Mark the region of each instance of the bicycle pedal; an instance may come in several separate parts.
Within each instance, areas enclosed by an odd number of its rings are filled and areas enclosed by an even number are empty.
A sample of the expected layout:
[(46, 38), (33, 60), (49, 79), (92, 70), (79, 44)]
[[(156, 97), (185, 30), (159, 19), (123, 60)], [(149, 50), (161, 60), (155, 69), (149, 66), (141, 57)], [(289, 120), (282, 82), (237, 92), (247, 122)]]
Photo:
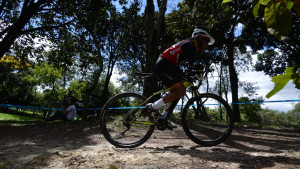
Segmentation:
[(167, 121), (167, 125), (166, 128), (170, 130), (174, 130), (172, 129), (177, 128), (177, 126), (173, 125), (171, 122)]
[(160, 118), (156, 120), (156, 128), (161, 131), (163, 131), (167, 128), (166, 121), (165, 119)]

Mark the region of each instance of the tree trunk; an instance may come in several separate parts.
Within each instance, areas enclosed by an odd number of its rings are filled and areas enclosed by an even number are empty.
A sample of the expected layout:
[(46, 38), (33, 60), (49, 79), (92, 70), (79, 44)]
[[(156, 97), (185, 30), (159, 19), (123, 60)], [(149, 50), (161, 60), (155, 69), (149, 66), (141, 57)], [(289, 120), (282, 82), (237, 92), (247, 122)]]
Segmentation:
[(103, 107), (106, 101), (107, 99), (108, 101), (108, 88), (110, 80), (112, 75), (113, 69), (117, 59), (112, 56), (115, 54), (111, 54), (108, 67), (106, 77), (104, 86), (101, 98), (100, 101), (101, 99), (101, 103), (103, 103)]
[[(219, 95), (222, 99), (222, 91), (223, 93), (222, 88), (222, 81), (223, 67), (222, 62), (220, 66), (219, 82)], [(220, 108), (220, 113), (219, 111), (220, 117), (220, 119), (223, 120), (223, 118), (221, 108), (221, 104), (219, 108)]]
[(109, 99), (107, 98), (108, 92), (108, 88), (110, 80), (110, 79), (112, 75), (111, 73), (107, 72), (106, 78), (105, 81), (103, 90), (101, 98), (101, 105), (103, 102), (103, 106), (105, 104), (105, 100)]
[[(153, 72), (154, 68), (154, 65), (158, 57), (158, 52), (157, 48), (158, 44), (161, 34), (165, 16), (167, 0), (165, 0), (159, 1), (159, 15), (157, 19), (157, 23), (155, 28), (154, 26), (155, 24), (154, 7), (153, 0), (147, 0), (147, 4), (145, 9), (146, 21), (146, 34), (147, 38), (146, 43), (146, 63), (145, 70), (142, 71), (149, 72)], [(147, 78), (144, 80), (144, 84), (143, 95), (147, 97), (151, 95), (156, 89), (157, 87), (156, 78)]]
[(219, 96), (222, 97), (223, 90), (222, 89), (222, 80), (223, 70), (223, 66), (221, 62), (220, 66), (220, 70), (219, 79)]
[(228, 43), (227, 48), (227, 53), (229, 60), (229, 66), (230, 80), (232, 95), (232, 100), (233, 106), (232, 104), (233, 110), (233, 112), (235, 116), (235, 121), (240, 122), (241, 120), (239, 109), (239, 105), (234, 103), (238, 103), (238, 78), (234, 65), (234, 47), (232, 43)]
[[(147, 0), (147, 4), (145, 8), (146, 22), (146, 38), (147, 36), (146, 43), (146, 63), (144, 72), (151, 72), (153, 71), (154, 57), (154, 50), (153, 48), (156, 44), (155, 40), (156, 34), (154, 26), (154, 7), (153, 0)], [(145, 78), (144, 82), (143, 95), (147, 97), (151, 95), (152, 91), (151, 90), (151, 83), (152, 79), (150, 78)]]
[(99, 66), (99, 70), (94, 73), (93, 81), (89, 87), (88, 85), (85, 91), (84, 101), (83, 112), (83, 117), (81, 118), (86, 119), (88, 115), (89, 104), (90, 102), (90, 96), (97, 86), (99, 81), (100, 76), (103, 70), (103, 59), (101, 53), (101, 47), (99, 46), (99, 42), (95, 40), (96, 39), (95, 36), (93, 36), (92, 32), (90, 31), (91, 34), (94, 38), (94, 44), (97, 46), (97, 55), (98, 59), (97, 64)]
[(96, 87), (98, 83), (100, 76), (102, 72), (102, 70), (97, 70), (99, 71), (95, 72), (92, 84), (86, 88), (85, 93), (84, 99), (83, 114), (82, 118), (85, 119), (87, 118), (88, 114), (89, 105), (90, 101), (90, 97), (92, 93)]

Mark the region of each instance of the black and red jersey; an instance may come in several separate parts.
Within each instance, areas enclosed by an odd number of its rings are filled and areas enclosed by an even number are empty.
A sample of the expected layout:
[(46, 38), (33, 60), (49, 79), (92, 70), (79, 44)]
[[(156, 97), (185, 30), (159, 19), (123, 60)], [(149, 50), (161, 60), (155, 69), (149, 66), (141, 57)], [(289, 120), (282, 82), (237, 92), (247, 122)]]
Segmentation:
[(182, 61), (189, 61), (193, 62), (195, 59), (194, 53), (196, 50), (194, 43), (191, 39), (186, 39), (188, 40), (184, 40), (177, 43), (165, 50), (160, 56), (169, 60), (172, 62), (174, 67), (178, 66)]

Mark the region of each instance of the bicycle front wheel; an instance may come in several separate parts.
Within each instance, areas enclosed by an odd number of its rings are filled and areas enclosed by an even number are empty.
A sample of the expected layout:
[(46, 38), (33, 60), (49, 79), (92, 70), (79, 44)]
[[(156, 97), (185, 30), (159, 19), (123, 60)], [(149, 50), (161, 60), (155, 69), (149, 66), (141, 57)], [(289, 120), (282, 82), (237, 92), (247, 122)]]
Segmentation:
[(196, 143), (205, 146), (213, 146), (217, 145), (221, 143), (228, 138), (232, 130), (234, 125), (234, 121), (233, 114), (229, 105), (225, 100), (218, 96), (214, 94), (208, 93), (204, 93), (206, 94), (201, 94), (197, 97), (191, 98), (185, 106), (181, 116), (182, 120), (182, 125), (185, 132), (190, 139)]
[[(136, 147), (142, 144), (148, 140), (152, 134), (154, 130), (155, 126), (150, 124), (152, 123), (149, 120), (149, 115), (144, 113), (141, 115), (142, 109), (138, 109), (138, 106), (142, 106), (141, 104), (147, 99), (141, 95), (134, 93), (123, 93), (118, 95), (117, 95), (110, 99), (105, 105), (100, 115), (101, 125), (100, 125), (102, 133), (107, 140), (112, 144), (117, 147), (124, 148), (131, 148)], [(129, 116), (127, 115), (131, 112), (135, 112)]]

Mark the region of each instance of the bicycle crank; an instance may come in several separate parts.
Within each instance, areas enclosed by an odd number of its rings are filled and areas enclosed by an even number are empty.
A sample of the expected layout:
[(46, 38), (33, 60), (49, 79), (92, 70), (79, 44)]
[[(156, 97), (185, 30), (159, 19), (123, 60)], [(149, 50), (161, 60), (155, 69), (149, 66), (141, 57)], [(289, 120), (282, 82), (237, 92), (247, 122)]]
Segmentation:
[(168, 123), (166, 119), (165, 119), (160, 118), (156, 120), (156, 127), (157, 129), (162, 131), (166, 129), (168, 125)]

